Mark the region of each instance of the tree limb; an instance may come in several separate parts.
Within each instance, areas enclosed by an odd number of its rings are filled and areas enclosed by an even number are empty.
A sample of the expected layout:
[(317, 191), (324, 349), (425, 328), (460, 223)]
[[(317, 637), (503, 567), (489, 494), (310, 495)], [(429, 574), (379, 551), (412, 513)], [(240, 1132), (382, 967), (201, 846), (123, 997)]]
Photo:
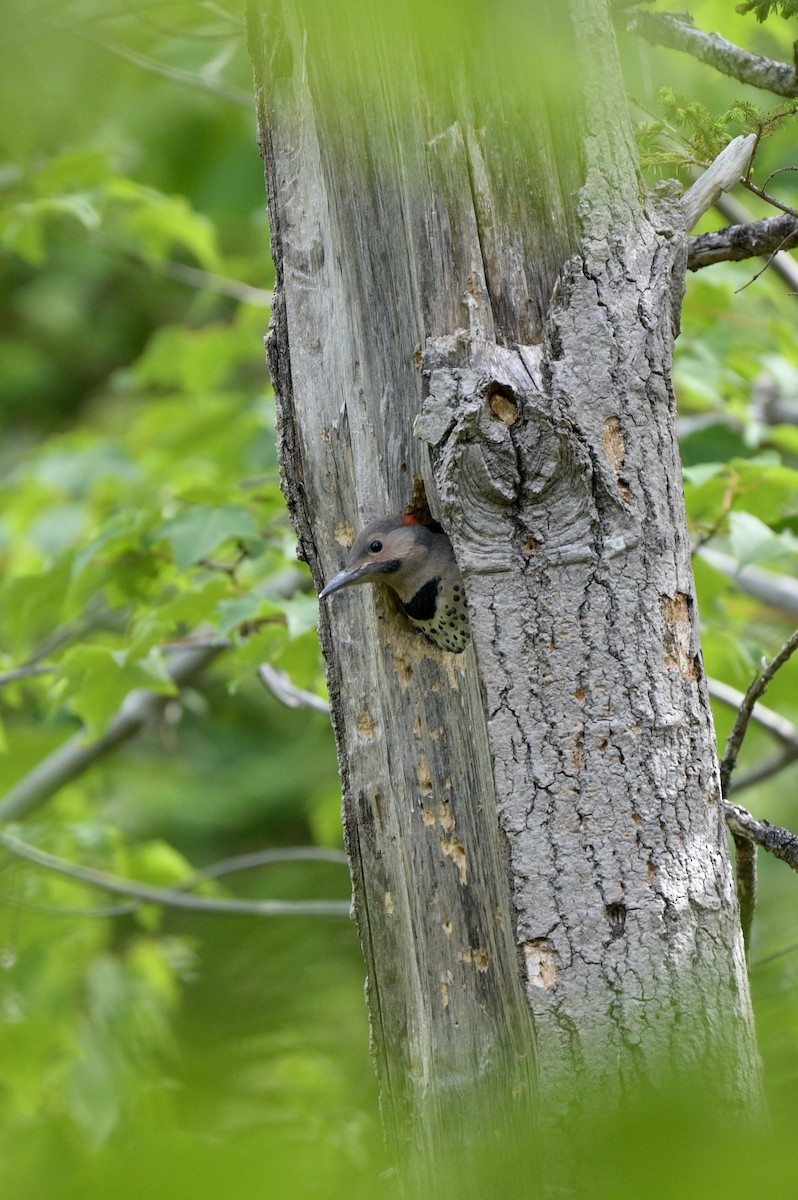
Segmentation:
[(293, 915), (316, 916), (349, 916), (350, 903), (346, 901), (294, 901), (225, 899), (220, 900), (192, 895), (178, 889), (165, 889), (138, 882), (125, 880), (113, 875), (75, 864), (34, 847), (10, 834), (0, 831), (0, 843), (12, 853), (44, 868), (113, 893), (131, 896), (145, 903), (152, 903), (167, 907), (224, 915), (284, 916)]
[(732, 43), (718, 34), (706, 32), (690, 24), (683, 16), (665, 12), (656, 13), (638, 9), (629, 14), (628, 30), (653, 44), (684, 52), (743, 83), (786, 97), (798, 97), (798, 79), (792, 65), (751, 53)]
[(737, 261), (761, 255), (770, 255), (798, 247), (798, 219), (786, 214), (740, 225), (733, 225), (689, 239), (687, 268), (693, 272), (721, 261)]
[(781, 827), (772, 825), (768, 822), (757, 820), (743, 807), (724, 801), (724, 810), (727, 824), (735, 839), (744, 839), (766, 850), (785, 863), (798, 872), (798, 836)]

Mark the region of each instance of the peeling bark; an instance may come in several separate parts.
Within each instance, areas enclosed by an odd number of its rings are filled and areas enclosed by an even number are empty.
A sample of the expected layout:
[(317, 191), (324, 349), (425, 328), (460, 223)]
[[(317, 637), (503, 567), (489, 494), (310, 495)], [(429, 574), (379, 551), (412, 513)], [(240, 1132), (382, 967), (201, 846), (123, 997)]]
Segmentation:
[[(566, 3), (538, 23), (544, 62), (548, 36), (567, 41), (577, 66), (579, 112), (555, 113), (542, 93), (534, 125), (520, 118), (509, 75), (483, 67), (477, 89), (466, 74), (445, 105), (429, 88), (408, 41), (401, 101), (380, 73), (378, 25), (365, 54), (355, 17), (317, 7), (306, 27), (301, 4), (271, 0), (251, 8), (251, 27), (277, 276), (270, 359), (278, 400), (283, 481), (302, 550), (319, 585), (339, 570), (354, 532), (371, 516), (402, 510), (423, 476), (430, 505), (452, 538), (468, 592), (474, 646), (461, 656), (446, 655), (410, 629), (386, 589), (358, 588), (320, 619), (340, 761), (355, 910), (368, 968), (368, 1003), (386, 1128), (396, 1147), (409, 1146), (419, 1179), (448, 1139), (471, 1137), (487, 1090), (503, 1135), (529, 1126), (528, 1099), (540, 1083), (548, 1111), (596, 1089), (606, 1101), (639, 1079), (714, 1059), (718, 1096), (749, 1103), (758, 1095), (759, 1077), (742, 945), (719, 794), (713, 731), (702, 669), (670, 385), (670, 360), (684, 277), (685, 237), (675, 201), (642, 196), (605, 4), (583, 0), (572, 25)], [(351, 56), (341, 68), (336, 23)]]

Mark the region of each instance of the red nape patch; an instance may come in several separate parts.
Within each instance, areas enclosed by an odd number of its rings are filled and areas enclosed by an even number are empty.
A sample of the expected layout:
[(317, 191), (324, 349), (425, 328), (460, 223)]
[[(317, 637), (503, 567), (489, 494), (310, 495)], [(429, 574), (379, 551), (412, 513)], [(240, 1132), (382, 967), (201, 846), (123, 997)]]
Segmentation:
[(405, 514), (402, 519), (402, 523), (405, 525), (419, 525), (424, 524), (419, 519), (411, 514)]

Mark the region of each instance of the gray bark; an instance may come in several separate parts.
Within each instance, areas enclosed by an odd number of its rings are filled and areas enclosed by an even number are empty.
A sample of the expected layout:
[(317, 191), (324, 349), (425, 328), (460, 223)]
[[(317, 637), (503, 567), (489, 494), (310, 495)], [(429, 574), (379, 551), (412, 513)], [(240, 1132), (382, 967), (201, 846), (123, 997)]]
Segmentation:
[[(526, 1099), (540, 1083), (550, 1108), (566, 1108), (580, 1094), (619, 1095), (628, 1082), (715, 1059), (717, 1091), (734, 1102), (756, 1096), (759, 1078), (742, 944), (719, 795), (713, 731), (700, 654), (670, 388), (670, 357), (684, 268), (685, 238), (676, 204), (642, 198), (604, 3), (584, 0), (572, 28), (567, 5), (537, 7), (538, 67), (554, 51), (546, 38), (565, 39), (576, 62), (577, 109), (556, 115), (541, 86), (535, 119), (513, 93), (514, 72), (483, 59), (479, 82), (460, 83), (449, 106), (431, 88), (408, 44), (400, 94), (377, 28), (364, 49), (361, 10), (315, 8), (306, 27), (301, 2), (254, 5), (251, 29), (277, 274), (270, 357), (279, 404), (284, 484), (303, 553), (320, 585), (340, 569), (352, 536), (370, 516), (402, 510), (421, 476), (433, 511), (450, 534), (466, 581), (474, 644), (463, 656), (446, 655), (408, 627), (386, 589), (358, 588), (321, 614), (358, 922), (367, 964), (372, 1039), (389, 1136), (418, 1162), (441, 1153), (441, 1129), (459, 1140), (475, 1117), (474, 1094), (492, 1093), (496, 1127), (506, 1132), (529, 1120)], [(531, 1016), (538, 1034), (537, 1080)]]

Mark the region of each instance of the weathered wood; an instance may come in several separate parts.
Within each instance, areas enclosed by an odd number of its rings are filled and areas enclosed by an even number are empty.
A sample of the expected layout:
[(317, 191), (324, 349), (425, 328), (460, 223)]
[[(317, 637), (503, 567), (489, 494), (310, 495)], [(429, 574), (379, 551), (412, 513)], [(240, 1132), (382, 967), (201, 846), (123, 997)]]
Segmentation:
[(528, 1120), (525, 1100), (535, 1083), (531, 1010), (539, 1027), (542, 1085), (566, 1105), (589, 1080), (617, 1092), (631, 1077), (716, 1052), (725, 1064), (720, 1088), (749, 1100), (759, 1086), (745, 969), (717, 788), (712, 728), (702, 672), (668, 378), (685, 243), (671, 212), (642, 202), (610, 28), (602, 0), (582, 0), (572, 30), (568, 5), (538, 5), (536, 68), (547, 61), (548, 38), (569, 43), (578, 102), (560, 114), (541, 85), (535, 118), (514, 99), (512, 70), (499, 71), (486, 49), (480, 74), (452, 82), (446, 103), (428, 81), (408, 35), (398, 84), (387, 43), (402, 26), (360, 28), (381, 6), (306, 6), (299, 0), (270, 0), (252, 7), (252, 30), (277, 277), (270, 359), (278, 397), (283, 478), (300, 545), (319, 585), (339, 570), (355, 531), (371, 516), (402, 509), (422, 476), (432, 508), (451, 533), (467, 586), (476, 649), (456, 658), (438, 651), (404, 622), (386, 589), (356, 588), (320, 618), (338, 744), (357, 918), (369, 973), (369, 1009), (386, 1126), (395, 1143), (440, 1155), (442, 1129), (456, 1139), (471, 1135), (478, 1084), (496, 1092), (495, 1126), (505, 1133)]

